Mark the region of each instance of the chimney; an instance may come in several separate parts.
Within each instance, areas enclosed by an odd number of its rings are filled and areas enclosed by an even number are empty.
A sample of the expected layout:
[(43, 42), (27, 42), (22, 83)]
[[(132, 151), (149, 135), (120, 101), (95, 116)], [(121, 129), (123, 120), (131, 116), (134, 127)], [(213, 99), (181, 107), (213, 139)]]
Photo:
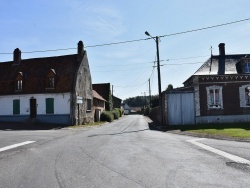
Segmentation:
[(77, 52), (78, 56), (78, 60), (81, 60), (83, 55), (84, 49), (84, 45), (82, 41), (79, 41), (78, 44), (78, 54)]
[(20, 52), (19, 48), (17, 48), (14, 50), (13, 57), (14, 64), (19, 64), (21, 61), (21, 50)]
[(220, 43), (219, 46), (219, 54), (218, 69), (218, 75), (224, 75), (225, 73), (225, 45), (224, 43)]

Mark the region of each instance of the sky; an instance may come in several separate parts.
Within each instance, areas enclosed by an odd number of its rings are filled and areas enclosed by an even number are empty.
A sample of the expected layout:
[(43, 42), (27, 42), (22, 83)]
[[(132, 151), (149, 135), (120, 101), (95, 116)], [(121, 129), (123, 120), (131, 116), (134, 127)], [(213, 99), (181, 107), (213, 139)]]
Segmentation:
[[(147, 30), (153, 37), (167, 35), (212, 26), (250, 18), (250, 0), (229, 0), (225, 1), (211, 0), (107, 0), (21, 0), (0, 0), (0, 62), (12, 61), (14, 48), (19, 48), (22, 52), (22, 59), (67, 55), (77, 53), (77, 43), (82, 39), (88, 57), (92, 79), (92, 83), (110, 83), (113, 87), (113, 94), (122, 99), (137, 96), (149, 95), (149, 78), (150, 82), (152, 95), (158, 94), (158, 81), (156, 63), (156, 42), (144, 34)], [(225, 43), (225, 54), (244, 54), (250, 52), (250, 20), (246, 21), (196, 32), (160, 37), (159, 48), (162, 91), (166, 89), (169, 83), (175, 88), (183, 86), (183, 82), (189, 78), (211, 55), (211, 45), (213, 55), (218, 55), (218, 43)], [(97, 45), (125, 42), (126, 41), (135, 41), (126, 43), (98, 46)], [(56, 50), (59, 49), (68, 49), (64, 50), (41, 52), (33, 52), (37, 51)]]

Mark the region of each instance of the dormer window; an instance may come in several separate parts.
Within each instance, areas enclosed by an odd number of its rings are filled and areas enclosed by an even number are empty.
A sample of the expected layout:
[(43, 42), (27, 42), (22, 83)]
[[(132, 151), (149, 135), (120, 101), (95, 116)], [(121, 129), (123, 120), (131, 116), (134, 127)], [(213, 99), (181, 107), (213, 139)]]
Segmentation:
[(244, 73), (249, 74), (250, 72), (250, 58), (248, 57), (244, 57), (240, 59), (242, 60), (240, 61), (236, 64), (237, 72), (240, 73)]
[(21, 91), (22, 91), (22, 80), (16, 80), (16, 90)]
[(54, 88), (54, 79), (56, 78), (52, 77), (49, 77), (48, 80), (48, 88)]
[(55, 89), (55, 82), (56, 74), (54, 69), (50, 69), (48, 73), (47, 72), (46, 83), (46, 89)]
[(246, 62), (248, 63), (244, 63), (244, 72), (246, 73), (250, 73), (250, 62)]
[(19, 72), (16, 78), (15, 83), (15, 91), (22, 91), (23, 89), (23, 73), (21, 72)]

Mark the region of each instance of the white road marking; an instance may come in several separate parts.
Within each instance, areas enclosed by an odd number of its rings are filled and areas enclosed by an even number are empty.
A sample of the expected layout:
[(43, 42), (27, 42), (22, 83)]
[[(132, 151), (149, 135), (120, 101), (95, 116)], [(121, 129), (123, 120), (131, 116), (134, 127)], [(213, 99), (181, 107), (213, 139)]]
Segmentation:
[(36, 141), (26, 141), (21, 143), (15, 144), (1, 148), (0, 147), (0, 152), (15, 148), (21, 146), (33, 143)]
[(224, 157), (229, 159), (235, 162), (245, 164), (250, 165), (250, 161), (245, 159), (232, 154), (230, 154), (228, 153), (214, 148), (198, 142), (196, 141), (205, 140), (205, 138), (199, 138), (201, 139), (197, 139), (187, 140), (187, 142), (189, 142), (200, 147), (209, 151), (217, 154)]

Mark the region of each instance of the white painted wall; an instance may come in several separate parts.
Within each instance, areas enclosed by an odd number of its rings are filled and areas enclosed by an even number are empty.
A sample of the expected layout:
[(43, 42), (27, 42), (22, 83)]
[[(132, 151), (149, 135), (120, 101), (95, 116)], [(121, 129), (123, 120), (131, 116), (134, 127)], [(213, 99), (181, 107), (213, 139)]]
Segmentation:
[(52, 94), (34, 94), (20, 95), (16, 95), (0, 96), (0, 115), (13, 115), (13, 100), (15, 99), (19, 99), (20, 101), (20, 115), (29, 115), (30, 113), (30, 98), (32, 97), (37, 100), (37, 114), (46, 114), (46, 98), (54, 98), (54, 114), (70, 114), (70, 93), (58, 93), (60, 94), (54, 93), (50, 93)]

